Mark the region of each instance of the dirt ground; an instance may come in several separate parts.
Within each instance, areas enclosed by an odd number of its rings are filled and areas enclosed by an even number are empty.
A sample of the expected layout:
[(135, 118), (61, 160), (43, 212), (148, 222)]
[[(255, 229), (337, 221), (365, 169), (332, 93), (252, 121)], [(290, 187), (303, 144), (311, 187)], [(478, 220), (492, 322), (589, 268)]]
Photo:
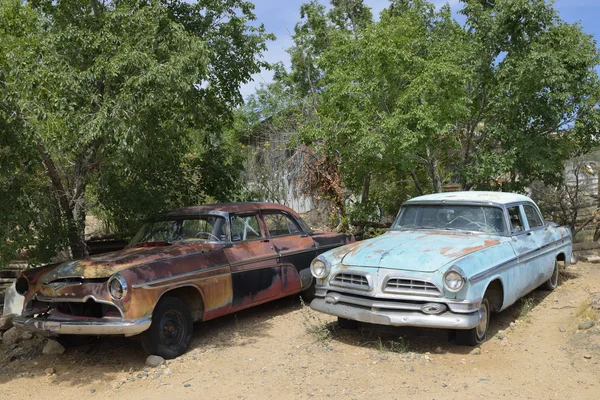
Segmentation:
[(545, 399), (598, 399), (600, 395), (600, 325), (584, 330), (577, 329), (584, 319), (582, 306), (593, 292), (600, 292), (600, 265), (580, 263), (561, 276), (561, 285), (552, 293), (536, 291), (503, 313), (493, 316), (489, 340), (480, 347), (480, 354), (471, 354), (472, 350), (449, 343), (446, 331), (387, 328), (363, 325), (355, 331), (340, 330), (334, 318), (314, 312), (302, 305), (298, 297), (284, 299), (216, 320), (197, 325), (190, 352), (157, 368), (147, 368), (144, 363), (146, 357), (135, 339), (105, 338), (81, 346), (68, 348), (62, 356), (48, 356), (40, 354), (45, 338), (30, 339), (13, 349), (0, 345), (0, 399), (36, 399), (126, 398), (283, 399), (287, 398), (394, 399), (406, 398), (427, 399), (516, 398)]

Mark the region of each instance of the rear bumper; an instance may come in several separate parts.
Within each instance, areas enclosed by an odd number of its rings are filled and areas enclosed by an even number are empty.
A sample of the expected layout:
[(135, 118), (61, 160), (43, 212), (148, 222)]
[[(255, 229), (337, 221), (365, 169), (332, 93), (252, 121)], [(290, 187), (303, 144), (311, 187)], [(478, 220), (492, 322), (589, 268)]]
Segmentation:
[(15, 317), (13, 321), (14, 326), (21, 330), (52, 333), (57, 334), (94, 335), (117, 335), (132, 336), (141, 333), (149, 328), (152, 320), (148, 317), (135, 320), (77, 320), (71, 321), (21, 317)]
[(458, 329), (470, 329), (475, 327), (479, 322), (479, 315), (477, 312), (466, 314), (459, 314), (447, 311), (440, 314), (432, 315), (425, 314), (419, 311), (391, 310), (378, 310), (347, 304), (333, 304), (329, 303), (323, 298), (315, 298), (310, 305), (314, 310), (336, 316), (361, 322), (384, 325), (397, 326), (409, 326), (431, 328)]

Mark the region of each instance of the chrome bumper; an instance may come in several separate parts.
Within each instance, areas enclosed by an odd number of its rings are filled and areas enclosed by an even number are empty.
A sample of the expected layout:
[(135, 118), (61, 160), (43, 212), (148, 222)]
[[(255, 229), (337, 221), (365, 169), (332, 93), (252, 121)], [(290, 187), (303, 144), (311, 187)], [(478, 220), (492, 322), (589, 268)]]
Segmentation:
[(71, 321), (63, 320), (53, 320), (36, 318), (18, 317), (14, 317), (13, 324), (17, 329), (29, 331), (46, 332), (56, 334), (95, 335), (116, 335), (133, 336), (141, 333), (149, 328), (152, 320), (148, 317), (135, 320), (75, 320)]
[(323, 298), (316, 298), (311, 302), (310, 306), (314, 310), (340, 317), (367, 323), (396, 326), (410, 326), (432, 328), (459, 329), (471, 329), (478, 325), (479, 321), (479, 315), (477, 312), (468, 314), (459, 314), (448, 311), (434, 315), (428, 315), (418, 311), (392, 310), (379, 310), (366, 308), (348, 304), (333, 304), (329, 303)]

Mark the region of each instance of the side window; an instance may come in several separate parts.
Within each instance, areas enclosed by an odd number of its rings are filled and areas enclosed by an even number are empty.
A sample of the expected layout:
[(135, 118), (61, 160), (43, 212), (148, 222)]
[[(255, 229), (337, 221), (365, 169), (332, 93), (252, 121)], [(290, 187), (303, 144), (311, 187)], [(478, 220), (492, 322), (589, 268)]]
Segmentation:
[(508, 208), (509, 217), (511, 226), (511, 233), (521, 232), (524, 231), (524, 225), (521, 216), (519, 208), (519, 206), (514, 206), (516, 207), (512, 207)]
[(257, 215), (252, 214), (250, 215), (234, 215), (230, 217), (231, 224), (232, 242), (251, 240), (261, 238), (260, 227), (259, 227)]
[(302, 233), (296, 222), (286, 215), (281, 213), (271, 213), (269, 214), (264, 214), (264, 219), (268, 229), (271, 237), (283, 236), (293, 234)]
[(543, 222), (536, 209), (531, 205), (524, 205), (524, 209), (527, 220), (529, 224), (530, 229), (535, 229), (533, 228), (539, 227), (543, 225)]

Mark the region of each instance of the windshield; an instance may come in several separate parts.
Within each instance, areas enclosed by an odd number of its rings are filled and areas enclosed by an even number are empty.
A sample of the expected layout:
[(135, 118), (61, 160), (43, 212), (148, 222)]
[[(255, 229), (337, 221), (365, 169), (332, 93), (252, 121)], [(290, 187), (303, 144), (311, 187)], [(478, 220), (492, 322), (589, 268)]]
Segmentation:
[(131, 247), (140, 245), (144, 243), (170, 243), (186, 241), (221, 242), (227, 240), (226, 227), (226, 219), (220, 216), (206, 215), (186, 219), (180, 218), (176, 219), (155, 221), (145, 224), (132, 239), (129, 245)]
[(392, 229), (441, 229), (471, 231), (493, 233), (506, 233), (503, 209), (498, 207), (466, 205), (436, 204), (434, 205), (409, 205), (403, 206), (398, 217), (392, 226)]

